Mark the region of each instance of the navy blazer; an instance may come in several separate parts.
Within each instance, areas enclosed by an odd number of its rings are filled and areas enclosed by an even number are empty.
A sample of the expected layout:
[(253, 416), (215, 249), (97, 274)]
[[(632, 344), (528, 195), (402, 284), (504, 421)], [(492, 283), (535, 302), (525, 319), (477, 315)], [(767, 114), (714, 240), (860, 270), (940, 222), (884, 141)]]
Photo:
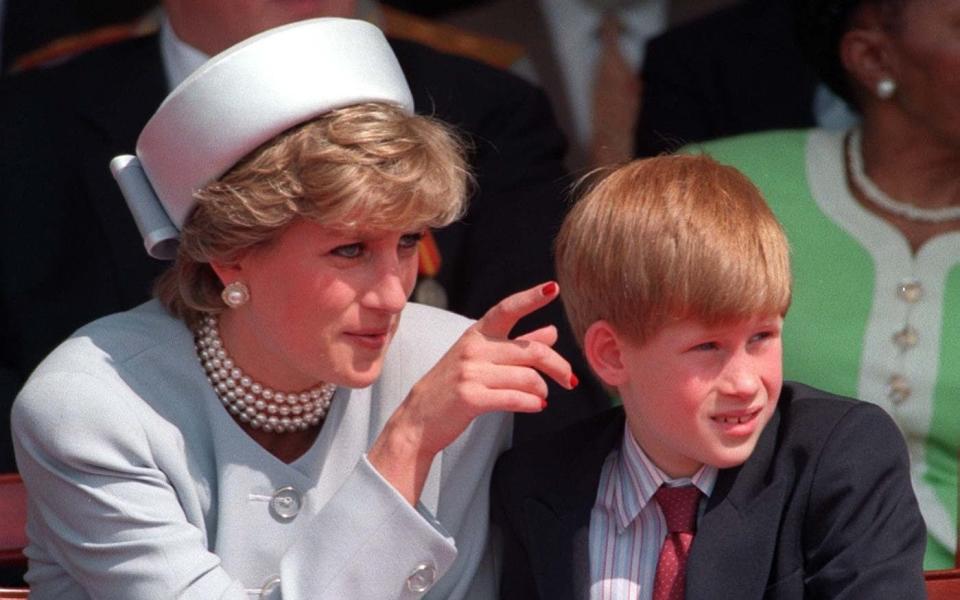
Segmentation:
[[(698, 527), (688, 563), (686, 594), (687, 599), (720, 600), (830, 598), (925, 598), (922, 564), (926, 531), (910, 484), (908, 457), (901, 434), (889, 416), (875, 405), (842, 398), (796, 383), (786, 382), (777, 408), (749, 460), (739, 467), (721, 470)], [(619, 406), (556, 436), (514, 448), (503, 455), (496, 466), (492, 490), (493, 519), (503, 534), (504, 550), (501, 588), (503, 600), (588, 600), (590, 583), (588, 537), (591, 511), (596, 498), (602, 464), (611, 451), (620, 447), (624, 429), (624, 412)]]
[[(115, 155), (133, 152), (140, 131), (168, 92), (156, 34), (100, 48), (62, 65), (0, 80), (0, 299), (0, 472), (14, 469), (9, 433), (9, 408), (19, 387), (40, 360), (73, 331), (95, 318), (134, 307), (149, 298), (151, 283), (167, 264), (148, 258), (132, 218), (107, 166)], [(410, 85), (418, 111), (452, 122), (471, 142), (470, 159), (478, 184), (464, 219), (436, 233), (444, 264), (438, 278), (449, 294), (450, 310), (476, 318), (504, 296), (554, 277), (550, 245), (566, 211), (565, 190), (568, 183), (562, 161), (566, 145), (543, 93), (506, 72), (406, 41), (390, 40)], [(520, 435), (562, 426), (608, 407), (610, 403), (583, 363), (563, 318), (560, 303), (554, 303), (526, 320), (520, 327), (527, 330), (553, 322), (560, 327), (560, 351), (573, 358), (582, 386), (571, 394), (552, 386), (550, 409), (534, 418), (524, 415), (516, 420)]]

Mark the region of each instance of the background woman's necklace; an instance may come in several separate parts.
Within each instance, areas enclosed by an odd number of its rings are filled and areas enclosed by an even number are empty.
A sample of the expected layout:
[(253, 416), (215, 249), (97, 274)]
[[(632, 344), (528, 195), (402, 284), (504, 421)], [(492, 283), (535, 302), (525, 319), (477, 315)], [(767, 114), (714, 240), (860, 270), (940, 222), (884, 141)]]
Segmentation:
[(331, 383), (325, 383), (307, 391), (296, 393), (277, 392), (254, 381), (237, 366), (227, 353), (220, 338), (216, 317), (207, 316), (195, 333), (197, 353), (210, 382), (221, 401), (231, 414), (243, 423), (249, 424), (253, 428), (272, 433), (280, 433), (306, 430), (310, 427), (319, 425), (327, 414), (336, 386)]
[(933, 209), (921, 207), (893, 199), (877, 187), (875, 183), (867, 176), (864, 168), (862, 150), (862, 135), (859, 128), (854, 128), (851, 133), (850, 141), (847, 147), (847, 156), (850, 172), (850, 176), (856, 186), (868, 200), (888, 211), (912, 221), (928, 223), (940, 223), (960, 219), (960, 206), (953, 206)]

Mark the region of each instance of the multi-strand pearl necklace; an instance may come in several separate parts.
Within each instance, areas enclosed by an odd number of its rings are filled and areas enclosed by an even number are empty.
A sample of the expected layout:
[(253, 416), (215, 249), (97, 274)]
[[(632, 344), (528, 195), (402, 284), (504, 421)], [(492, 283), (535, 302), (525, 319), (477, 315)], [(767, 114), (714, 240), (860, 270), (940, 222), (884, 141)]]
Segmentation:
[(241, 370), (228, 355), (220, 337), (215, 316), (207, 316), (200, 327), (195, 331), (197, 353), (210, 382), (221, 401), (230, 413), (243, 423), (249, 424), (252, 428), (274, 433), (301, 431), (320, 424), (327, 414), (336, 386), (330, 383), (325, 383), (310, 390), (298, 393), (284, 393), (275, 391), (254, 381)]
[(940, 223), (960, 219), (960, 206), (952, 206), (932, 209), (910, 204), (896, 200), (885, 193), (869, 178), (865, 171), (862, 152), (862, 135), (859, 128), (855, 128), (851, 133), (847, 149), (847, 158), (850, 170), (850, 175), (857, 188), (872, 202), (890, 212), (915, 222)]

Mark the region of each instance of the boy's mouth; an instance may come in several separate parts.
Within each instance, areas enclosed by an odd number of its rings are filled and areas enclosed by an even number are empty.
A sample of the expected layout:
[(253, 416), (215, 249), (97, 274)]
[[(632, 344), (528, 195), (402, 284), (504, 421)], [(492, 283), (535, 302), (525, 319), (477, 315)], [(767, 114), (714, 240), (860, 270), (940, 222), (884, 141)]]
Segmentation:
[(746, 412), (738, 411), (734, 413), (725, 413), (712, 416), (712, 420), (719, 424), (729, 426), (742, 425), (755, 420), (762, 410), (762, 408), (757, 408)]

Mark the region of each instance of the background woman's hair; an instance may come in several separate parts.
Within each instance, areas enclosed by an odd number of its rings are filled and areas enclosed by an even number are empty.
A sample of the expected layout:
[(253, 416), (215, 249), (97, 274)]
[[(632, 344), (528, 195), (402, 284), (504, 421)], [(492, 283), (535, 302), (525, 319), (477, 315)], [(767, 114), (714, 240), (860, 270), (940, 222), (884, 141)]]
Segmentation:
[(244, 251), (272, 242), (293, 221), (300, 218), (346, 226), (414, 230), (426, 227), (442, 227), (457, 219), (464, 210), (469, 178), (463, 144), (449, 126), (429, 117), (413, 115), (386, 103), (367, 103), (334, 110), (282, 133), (250, 153), (222, 177), (195, 193), (196, 205), (183, 227), (175, 263), (158, 279), (153, 292), (170, 313), (193, 325), (204, 314), (217, 314), (225, 308), (219, 295), (224, 287), (209, 264), (213, 261), (230, 261)]

